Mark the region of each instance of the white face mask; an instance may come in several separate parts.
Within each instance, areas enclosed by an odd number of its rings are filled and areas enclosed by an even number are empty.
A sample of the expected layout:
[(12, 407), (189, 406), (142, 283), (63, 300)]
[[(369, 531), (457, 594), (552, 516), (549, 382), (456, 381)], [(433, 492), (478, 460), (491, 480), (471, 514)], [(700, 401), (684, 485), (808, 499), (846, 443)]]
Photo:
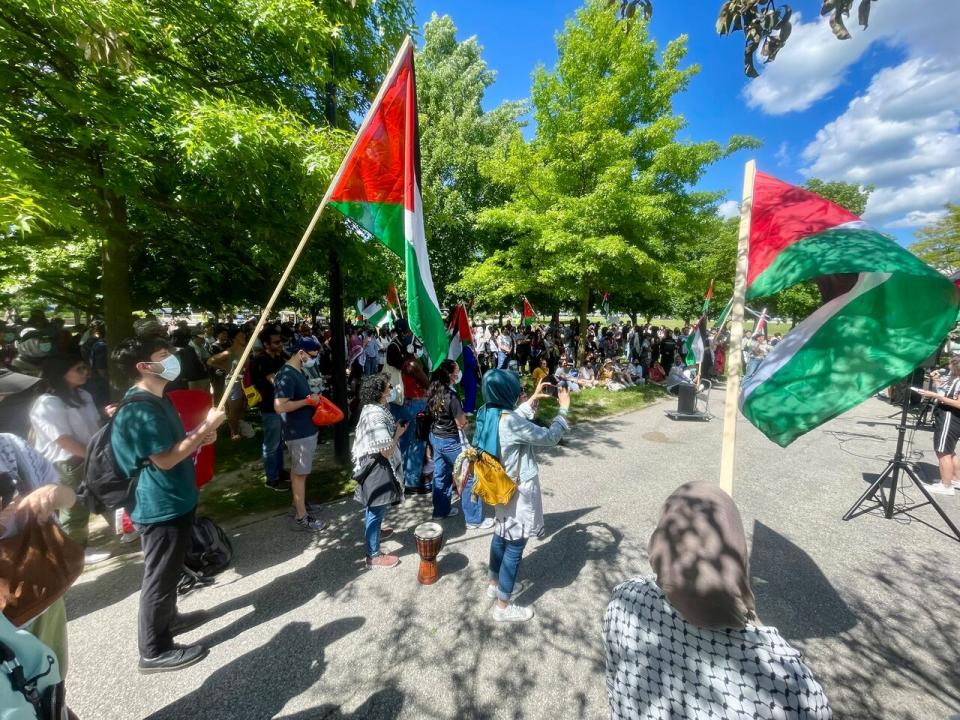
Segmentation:
[(397, 403), (399, 390), (396, 386), (392, 387), (388, 396), (388, 402)]
[(151, 365), (160, 365), (163, 370), (159, 373), (153, 373), (168, 381), (176, 380), (179, 376), (181, 371), (181, 367), (179, 359), (174, 355), (170, 355), (158, 362), (150, 362)]
[(318, 361), (318, 357), (312, 357), (305, 353), (304, 354), (301, 361), (303, 367), (307, 368), (311, 368), (315, 366)]

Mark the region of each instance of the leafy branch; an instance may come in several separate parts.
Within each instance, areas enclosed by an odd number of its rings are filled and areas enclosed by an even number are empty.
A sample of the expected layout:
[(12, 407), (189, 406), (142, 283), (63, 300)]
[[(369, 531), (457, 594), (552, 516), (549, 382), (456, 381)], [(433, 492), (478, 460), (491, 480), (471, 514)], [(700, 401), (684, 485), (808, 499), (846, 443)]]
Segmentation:
[[(744, 56), (744, 72), (749, 78), (759, 77), (755, 64), (755, 59), (757, 51), (765, 63), (772, 62), (790, 37), (792, 9), (789, 5), (782, 3), (778, 6), (776, 0), (725, 0), (720, 7), (715, 29), (721, 36), (743, 31), (745, 37)], [(843, 19), (850, 16), (855, 0), (821, 0), (820, 16), (830, 16), (829, 25), (838, 40), (847, 40), (851, 37)], [(618, 6), (617, 11), (619, 16), (628, 23), (632, 22), (638, 15), (648, 21), (652, 16), (653, 9), (651, 0), (608, 0), (608, 7)], [(857, 23), (865, 30), (868, 26), (872, 0), (859, 0)]]

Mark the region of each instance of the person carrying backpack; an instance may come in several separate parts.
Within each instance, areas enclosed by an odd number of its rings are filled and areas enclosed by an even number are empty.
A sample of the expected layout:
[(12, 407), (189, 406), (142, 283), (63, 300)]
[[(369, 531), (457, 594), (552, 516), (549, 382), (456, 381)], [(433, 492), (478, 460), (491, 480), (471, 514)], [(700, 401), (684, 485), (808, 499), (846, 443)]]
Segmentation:
[(141, 536), (144, 558), (144, 574), (141, 590), (138, 625), (139, 669), (142, 674), (176, 670), (198, 663), (208, 652), (201, 645), (179, 646), (174, 644), (173, 637), (206, 622), (205, 610), (180, 615), (176, 609), (177, 589), (190, 540), (197, 500), (193, 456), (199, 447), (215, 442), (217, 429), (226, 419), (223, 411), (212, 407), (198, 428), (188, 435), (172, 403), (163, 396), (165, 386), (180, 375), (180, 363), (166, 339), (156, 337), (134, 337), (123, 341), (114, 352), (113, 359), (134, 383), (113, 418), (110, 442), (117, 470), (128, 477), (137, 475), (128, 504), (131, 517)]

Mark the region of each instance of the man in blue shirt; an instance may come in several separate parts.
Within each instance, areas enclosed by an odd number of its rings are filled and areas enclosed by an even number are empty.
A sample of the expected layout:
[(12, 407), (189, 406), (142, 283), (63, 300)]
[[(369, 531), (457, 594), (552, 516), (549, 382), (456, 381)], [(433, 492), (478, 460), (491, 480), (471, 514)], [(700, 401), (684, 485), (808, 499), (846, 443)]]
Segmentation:
[(305, 502), (305, 488), (307, 475), (311, 472), (316, 448), (318, 430), (312, 420), (315, 409), (320, 400), (319, 394), (312, 394), (304, 368), (315, 367), (321, 348), (320, 344), (313, 336), (301, 336), (296, 345), (295, 351), (285, 365), (278, 370), (274, 377), (274, 409), (282, 416), (283, 437), (291, 456), (290, 481), (297, 529), (317, 532), (324, 527), (324, 523), (308, 514)]
[(114, 418), (111, 433), (111, 444), (118, 469), (130, 477), (144, 461), (150, 461), (137, 478), (135, 493), (128, 510), (141, 535), (144, 563), (138, 622), (139, 670), (143, 673), (177, 670), (199, 662), (208, 652), (201, 645), (180, 646), (173, 644), (173, 636), (195, 627), (208, 619), (204, 611), (180, 615), (176, 609), (177, 588), (189, 542), (197, 500), (193, 456), (200, 446), (215, 442), (217, 429), (226, 418), (223, 411), (212, 408), (203, 423), (192, 433), (186, 434), (174, 406), (163, 395), (166, 384), (180, 376), (179, 361), (166, 340), (158, 337), (134, 337), (123, 341), (114, 352), (114, 360), (134, 383)]

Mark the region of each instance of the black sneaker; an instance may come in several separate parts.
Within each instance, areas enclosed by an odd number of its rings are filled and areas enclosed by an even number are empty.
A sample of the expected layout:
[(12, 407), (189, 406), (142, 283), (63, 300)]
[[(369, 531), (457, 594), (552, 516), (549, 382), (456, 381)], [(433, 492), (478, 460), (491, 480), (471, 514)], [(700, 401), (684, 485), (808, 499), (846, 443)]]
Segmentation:
[(209, 621), (211, 614), (206, 610), (203, 609), (187, 613), (179, 613), (170, 624), (169, 629), (170, 633), (174, 636), (188, 632), (200, 626)]
[(291, 487), (290, 483), (286, 481), (281, 479), (273, 482), (267, 480), (264, 484), (266, 488), (279, 492), (285, 492), (290, 491)]
[(180, 670), (200, 662), (208, 653), (207, 649), (199, 644), (191, 646), (178, 646), (153, 658), (140, 658), (138, 669), (141, 674), (147, 674)]
[(295, 518), (294, 521), (298, 529), (306, 531), (318, 532), (324, 529), (326, 525), (324, 521), (312, 517), (312, 516), (308, 514), (300, 518)]

